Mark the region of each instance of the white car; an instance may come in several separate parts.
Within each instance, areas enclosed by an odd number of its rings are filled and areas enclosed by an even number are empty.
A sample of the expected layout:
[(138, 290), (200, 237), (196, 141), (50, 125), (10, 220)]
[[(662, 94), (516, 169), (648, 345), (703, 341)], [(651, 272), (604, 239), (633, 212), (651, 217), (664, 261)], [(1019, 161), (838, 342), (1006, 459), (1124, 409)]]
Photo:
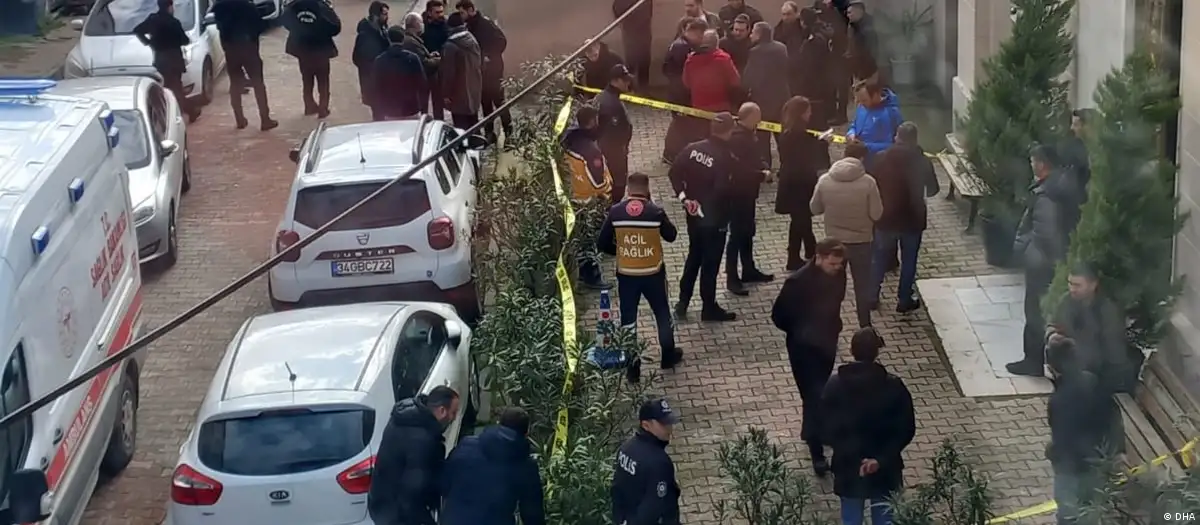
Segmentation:
[[(68, 55), (63, 71), (64, 78), (75, 78), (101, 76), (159, 76), (153, 65), (153, 52), (133, 35), (133, 29), (157, 9), (157, 0), (97, 0), (87, 18), (71, 20), (72, 27), (83, 32), (82, 36)], [(225, 67), (225, 59), (216, 25), (206, 24), (204, 19), (212, 0), (175, 0), (175, 16), (180, 22), (191, 43), (183, 49), (187, 70), (182, 79), (183, 88), (189, 98), (204, 104), (212, 101), (217, 74)]]
[(50, 92), (57, 94), (95, 99), (109, 104), (122, 139), (117, 148), (128, 169), (131, 201), (134, 205), (133, 220), (137, 230), (138, 259), (142, 264), (153, 262), (163, 268), (171, 266), (176, 262), (178, 254), (177, 221), (182, 194), (190, 190), (190, 161), (187, 149), (187, 135), (181, 108), (172, 94), (153, 79), (144, 77), (102, 77), (61, 81)]
[[(476, 199), (475, 177), (479, 169), (479, 151), (488, 144), (483, 137), (469, 136), (461, 146), (343, 220), (313, 244), (291, 254), (269, 272), (268, 291), (274, 308), (386, 300), (413, 300), (443, 302), (455, 306), (464, 318), (474, 322), (479, 311), (471, 264), (471, 220)], [(291, 156), (300, 165), (272, 249), (275, 254), (283, 251), (463, 133), (449, 125), (424, 115), (416, 119), (335, 126), (320, 124)]]
[(318, 525), (370, 525), (366, 502), (380, 440), (396, 402), (447, 384), (463, 399), (457, 418), (445, 430), (447, 452), (456, 444), (461, 430), (470, 430), (483, 400), (470, 352), (470, 330), (448, 305), (430, 303), (371, 303), (296, 310), (253, 317), (242, 326), (222, 358), (190, 433), (183, 445), (172, 479), (166, 525), (255, 524)]

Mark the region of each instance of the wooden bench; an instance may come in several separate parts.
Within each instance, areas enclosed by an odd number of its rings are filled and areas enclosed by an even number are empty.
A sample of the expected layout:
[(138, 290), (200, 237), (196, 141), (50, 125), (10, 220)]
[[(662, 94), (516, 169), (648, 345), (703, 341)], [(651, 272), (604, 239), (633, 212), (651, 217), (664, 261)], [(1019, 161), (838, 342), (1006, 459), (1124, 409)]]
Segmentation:
[(946, 195), (947, 200), (954, 200), (957, 194), (967, 199), (970, 206), (966, 233), (972, 233), (978, 215), (980, 199), (987, 194), (986, 185), (977, 177), (973, 173), (966, 164), (965, 152), (955, 135), (951, 133), (946, 136), (949, 152), (945, 155), (938, 155), (938, 160), (950, 180), (950, 186)]
[[(1117, 394), (1117, 401), (1121, 409), (1126, 437), (1126, 460), (1130, 467), (1146, 464), (1164, 456), (1172, 456), (1166, 463), (1177, 466), (1183, 466), (1183, 457), (1177, 454), (1189, 441), (1200, 436), (1200, 418), (1200, 406), (1157, 354), (1153, 354), (1143, 370), (1141, 381), (1132, 394)], [(1193, 451), (1190, 458), (1195, 459), (1197, 455)]]

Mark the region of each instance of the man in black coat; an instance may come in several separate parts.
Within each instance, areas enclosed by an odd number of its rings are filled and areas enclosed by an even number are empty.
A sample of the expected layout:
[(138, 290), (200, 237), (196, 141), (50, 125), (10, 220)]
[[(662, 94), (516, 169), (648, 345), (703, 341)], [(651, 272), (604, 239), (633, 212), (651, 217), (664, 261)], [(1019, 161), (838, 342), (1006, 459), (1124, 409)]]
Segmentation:
[[(756, 231), (756, 206), (760, 188), (770, 167), (764, 163), (757, 142), (756, 129), (761, 120), (761, 111), (757, 104), (748, 102), (741, 105), (738, 116), (738, 125), (730, 141), (731, 148), (736, 158), (731, 190), (728, 194), (730, 202), (730, 231), (726, 256), (726, 287), (732, 294), (744, 296), (750, 294), (745, 284), (771, 282), (775, 277), (758, 269), (753, 256), (753, 241)], [(741, 264), (741, 273), (737, 272), (739, 260)]]
[(842, 328), (841, 307), (845, 297), (846, 283), (845, 265), (846, 247), (837, 239), (825, 239), (817, 243), (814, 258), (786, 279), (772, 308), (772, 321), (775, 326), (786, 333), (786, 344), (791, 370), (803, 403), (801, 438), (808, 444), (814, 470), (819, 477), (825, 475), (829, 470), (824, 451), (823, 429), (824, 421), (821, 405), (822, 394), (833, 368), (837, 352), (838, 338)]
[(387, 35), (389, 6), (381, 0), (374, 0), (369, 6), (367, 16), (358, 22), (356, 29), (356, 37), (352, 54), (352, 61), (357, 69), (362, 103), (372, 108), (374, 121), (383, 119), (375, 113), (376, 109), (375, 99), (371, 74), (377, 57), (387, 49), (390, 44)]
[[(479, 44), (483, 57), (483, 66), (482, 70), (483, 86), (481, 104), (481, 110), (483, 117), (490, 114), (505, 103), (505, 94), (503, 85), (504, 69), (503, 55), (507, 46), (507, 38), (499, 26), (492, 20), (478, 12), (473, 0), (458, 0), (456, 7), (466, 24), (468, 30)], [(512, 118), (510, 112), (506, 111), (499, 115), (506, 138), (512, 134)], [(485, 134), (494, 142), (496, 137), (493, 124), (489, 123), (485, 128)]]
[[(424, 27), (422, 35), (423, 42), (431, 57), (441, 57), (442, 50), (450, 35), (450, 29), (447, 22), (445, 3), (441, 0), (427, 0), (426, 9), (422, 16)], [(431, 85), (430, 96), (433, 114), (439, 120), (444, 118), (445, 103), (436, 69), (429, 80)]]
[[(678, 105), (691, 106), (691, 92), (683, 81), (683, 72), (687, 59), (703, 41), (703, 35), (710, 27), (703, 18), (692, 18), (683, 22), (681, 35), (670, 44), (663, 62), (662, 71), (668, 82), (667, 102)], [(685, 115), (673, 113), (671, 122), (665, 136), (662, 157), (663, 163), (671, 164), (678, 154), (694, 138), (694, 129), (703, 121)]]
[(218, 0), (211, 9), (226, 57), (231, 86), (229, 91), (231, 107), (234, 114), (237, 130), (249, 126), (242, 105), (242, 96), (247, 88), (253, 89), (259, 113), (261, 129), (267, 131), (278, 126), (278, 122), (271, 119), (267, 92), (263, 77), (263, 64), (259, 48), (260, 37), (268, 28), (267, 22), (261, 18), (252, 0)]
[[(583, 86), (602, 90), (609, 84), (611, 73), (616, 66), (624, 65), (622, 58), (614, 52), (602, 41), (591, 41), (585, 52), (583, 63), (583, 72), (579, 81)], [(591, 93), (584, 93), (586, 97), (591, 97)]]
[(372, 111), (375, 120), (391, 120), (408, 118), (426, 110), (424, 101), (428, 99), (428, 82), (425, 65), (417, 54), (404, 47), (405, 31), (399, 27), (394, 26), (387, 31), (392, 44), (374, 60), (371, 74), (374, 92), (387, 95), (377, 97), (372, 106)]
[[(764, 120), (782, 124), (783, 107), (790, 97), (790, 90), (788, 84), (779, 80), (779, 65), (788, 63), (788, 51), (785, 45), (774, 40), (772, 27), (765, 22), (758, 22), (752, 27), (750, 38), (752, 44), (748, 54), (748, 60), (742, 76), (742, 84), (748, 93), (749, 99), (759, 105)], [(759, 129), (757, 140), (764, 163), (769, 169), (772, 165), (771, 140), (775, 140), (778, 147), (778, 135)]]
[(822, 412), (825, 416), (823, 431), (825, 441), (834, 446), (833, 465), (834, 491), (841, 499), (841, 517), (845, 524), (864, 524), (864, 504), (870, 504), (872, 524), (891, 523), (888, 498), (902, 487), (904, 465), (902, 452), (913, 440), (916, 429), (915, 415), (911, 394), (901, 379), (876, 362), (884, 341), (872, 327), (858, 329), (851, 341), (851, 353), (855, 362), (840, 366), (836, 374), (827, 383), (822, 398)]
[(367, 501), (368, 513), (375, 525), (436, 525), (432, 514), (440, 508), (440, 493), (439, 482), (446, 455), (443, 432), (457, 415), (460, 405), (459, 395), (448, 386), (436, 386), (428, 394), (402, 400), (395, 405), (383, 433), (376, 459)]
[[(649, 86), (651, 58), (652, 34), (653, 1), (646, 1), (634, 13), (627, 17), (621, 26), (623, 48), (629, 63), (629, 68), (636, 75), (637, 89), (645, 89)], [(636, 0), (614, 0), (612, 6), (614, 19), (619, 17), (636, 3)]]
[(749, 57), (749, 53), (753, 43), (750, 38), (750, 18), (743, 14), (736, 17), (725, 37), (720, 40), (719, 47), (730, 55), (739, 73), (744, 74)]
[(1125, 334), (1125, 314), (1119, 305), (1104, 293), (1100, 285), (1100, 277), (1093, 268), (1085, 264), (1078, 264), (1070, 269), (1068, 276), (1068, 292), (1061, 302), (1048, 328), (1050, 336), (1058, 335), (1072, 339), (1078, 351), (1076, 358), (1081, 369), (1094, 375), (1099, 381), (1099, 386), (1111, 394), (1120, 392), (1131, 393), (1138, 382), (1138, 375), (1144, 356), (1138, 349), (1129, 343)]
[[(401, 48), (414, 54), (421, 60), (427, 81), (431, 88), (436, 79), (437, 68), (440, 63), (441, 58), (440, 54), (432, 54), (426, 46), (424, 37), (425, 33), (425, 27), (422, 16), (416, 13), (408, 13), (403, 20), (403, 39), (400, 44)], [(423, 106), (421, 110), (424, 111), (428, 108)]]
[(718, 15), (723, 25), (723, 29), (726, 35), (732, 32), (733, 27), (739, 17), (745, 17), (748, 28), (759, 22), (765, 21), (762, 15), (757, 9), (746, 4), (745, 0), (728, 0), (727, 4), (719, 9)]
[(174, 16), (174, 0), (157, 0), (158, 11), (150, 15), (133, 29), (133, 33), (142, 44), (150, 48), (153, 53), (153, 64), (163, 80), (163, 85), (174, 94), (180, 106), (189, 117), (189, 122), (193, 122), (200, 116), (200, 107), (191, 102), (183, 88), (182, 78), (187, 66), (183, 54), (183, 47), (188, 45), (190, 41), (179, 20)]
[[(339, 54), (334, 39), (341, 31), (341, 22), (328, 0), (296, 0), (285, 8), (283, 23), (289, 32), (285, 47), (286, 53), (297, 58), (302, 79), (302, 90), (305, 115), (315, 115), (324, 120), (330, 113), (330, 61)], [(319, 94), (319, 100), (314, 100), (313, 94), (314, 84)]]
[(522, 525), (545, 525), (544, 489), (537, 464), (531, 455), (529, 437), (530, 417), (522, 408), (507, 408), (500, 415), (499, 424), (487, 427), (479, 436), (469, 436), (460, 441), (449, 455), (441, 481), (444, 504), (439, 515), (440, 525), (516, 525), (515, 516), (519, 513)]

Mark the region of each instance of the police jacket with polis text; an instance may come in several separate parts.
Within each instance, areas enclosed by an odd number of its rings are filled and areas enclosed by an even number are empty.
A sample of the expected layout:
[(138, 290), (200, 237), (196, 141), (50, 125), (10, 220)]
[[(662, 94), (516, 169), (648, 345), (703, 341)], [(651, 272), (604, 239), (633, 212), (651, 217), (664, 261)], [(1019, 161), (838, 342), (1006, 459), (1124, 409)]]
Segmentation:
[(703, 216), (699, 218), (701, 226), (721, 227), (727, 223), (727, 195), (733, 174), (737, 171), (738, 162), (732, 151), (729, 143), (722, 139), (711, 137), (709, 139), (689, 144), (677, 156), (671, 166), (668, 174), (677, 197), (681, 200), (695, 200), (700, 203)]
[(663, 269), (663, 241), (674, 242), (677, 237), (677, 230), (665, 211), (651, 200), (643, 197), (630, 197), (611, 207), (598, 236), (597, 245), (600, 250), (617, 257), (616, 270), (618, 274), (630, 276), (655, 275)]
[(601, 93), (597, 95), (595, 102), (599, 115), (599, 144), (606, 156), (618, 154), (623, 155), (627, 154), (633, 131), (624, 103), (620, 100), (620, 92), (610, 85), (604, 88)]
[(678, 502), (680, 490), (675, 478), (673, 463), (665, 449), (667, 443), (640, 428), (636, 434), (623, 444), (618, 453), (611, 490), (613, 505), (613, 524), (618, 525), (680, 525), (680, 516)]

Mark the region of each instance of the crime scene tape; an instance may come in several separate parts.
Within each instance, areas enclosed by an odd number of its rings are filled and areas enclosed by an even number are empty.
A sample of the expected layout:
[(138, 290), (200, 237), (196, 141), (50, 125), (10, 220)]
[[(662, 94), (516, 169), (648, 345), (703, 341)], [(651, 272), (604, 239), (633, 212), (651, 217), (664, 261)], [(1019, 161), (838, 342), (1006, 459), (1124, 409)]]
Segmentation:
[[(577, 315), (572, 287), (563, 256), (566, 249), (566, 242), (560, 251), (555, 270), (555, 275), (559, 289), (562, 313), (563, 349), (565, 353), (565, 378), (562, 390), (562, 405), (557, 413), (555, 434), (552, 449), (552, 456), (561, 457), (566, 451), (569, 423), (568, 405), (567, 400), (573, 390), (575, 373), (579, 358), (579, 350), (577, 346)], [(575, 223), (574, 210), (564, 190), (558, 170), (558, 166), (555, 162), (551, 164), (556, 194), (562, 204), (565, 224), (566, 239), (570, 239)], [(557, 115), (554, 130), (556, 137), (563, 132), (571, 115), (571, 100), (569, 97)]]
[[(1146, 465), (1140, 465), (1129, 470), (1122, 476), (1121, 483), (1129, 476), (1142, 473), (1149, 467), (1160, 466), (1176, 456), (1180, 458), (1185, 467), (1192, 467), (1196, 459), (1195, 450), (1200, 443), (1200, 436), (1188, 442), (1176, 452), (1155, 458)], [(995, 525), (1050, 513), (1057, 510), (1057, 503), (1052, 500), (1034, 506), (1001, 516), (993, 518), (987, 522), (987, 525)]]

